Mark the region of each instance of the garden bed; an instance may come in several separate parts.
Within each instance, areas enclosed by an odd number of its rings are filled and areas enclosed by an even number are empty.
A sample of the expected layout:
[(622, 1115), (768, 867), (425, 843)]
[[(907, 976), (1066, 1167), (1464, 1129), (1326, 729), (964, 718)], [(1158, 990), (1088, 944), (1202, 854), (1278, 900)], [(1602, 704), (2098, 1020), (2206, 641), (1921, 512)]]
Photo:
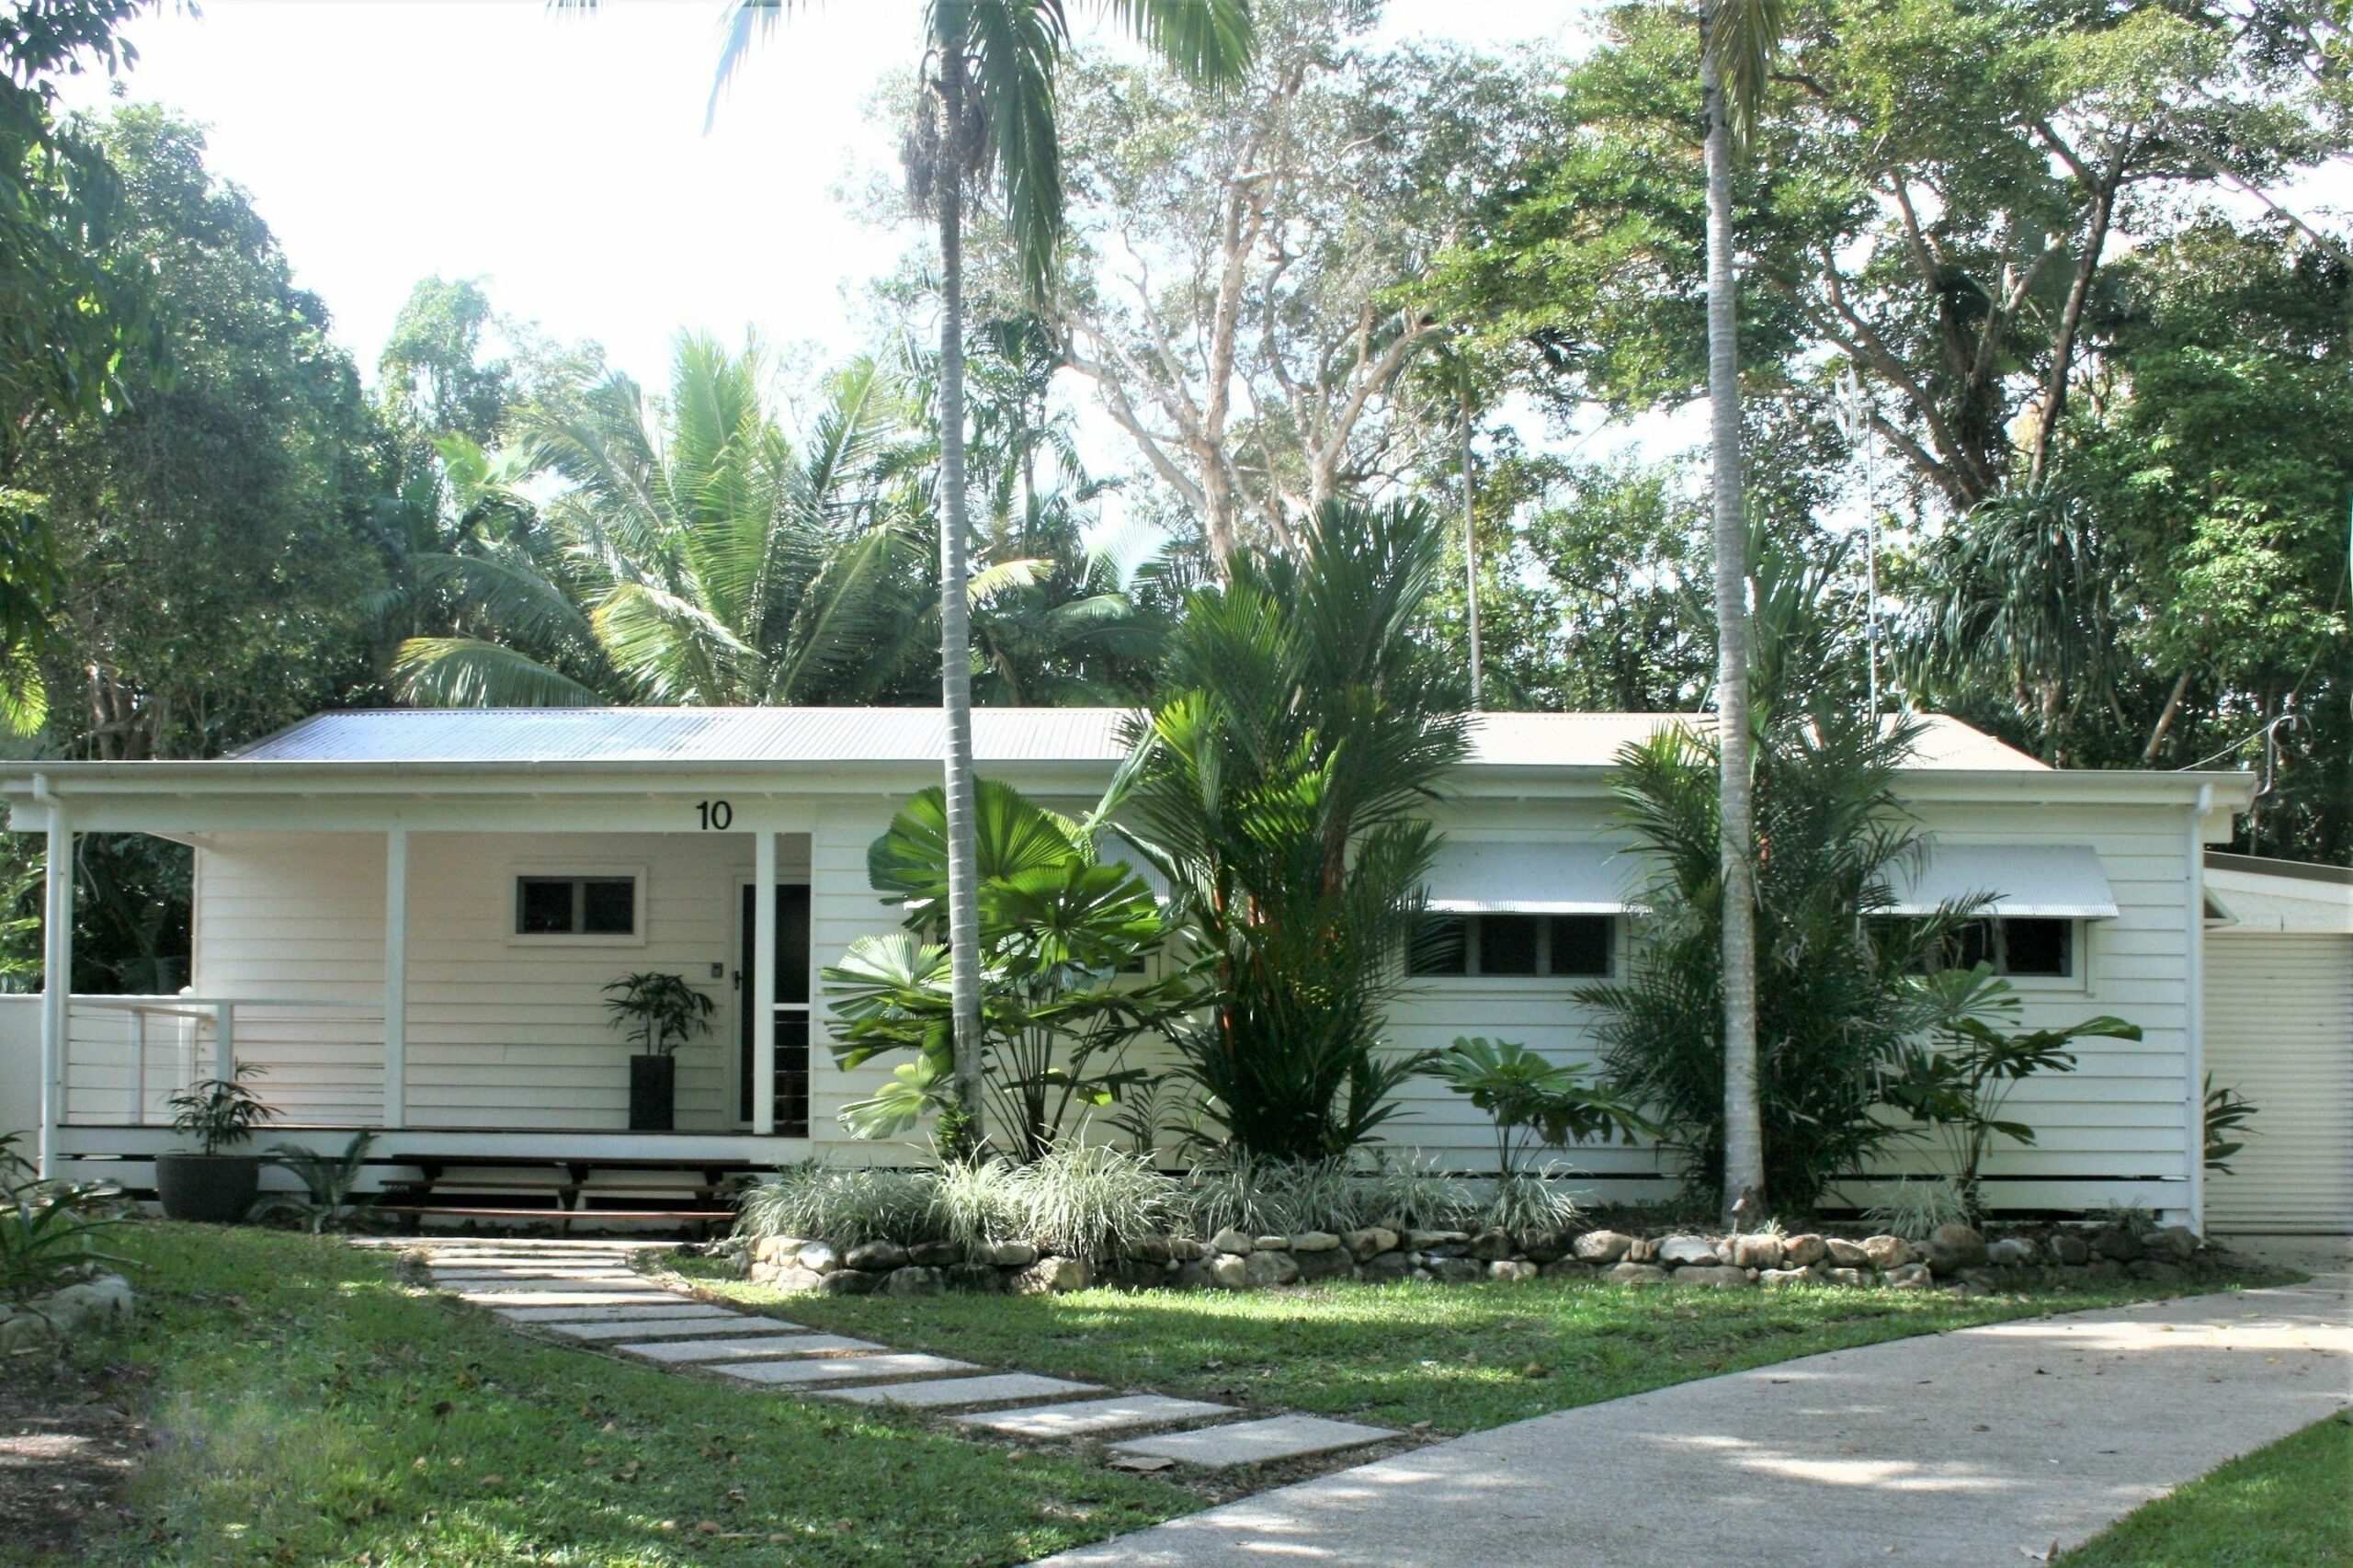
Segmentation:
[(2129, 1282), (2172, 1286), (2222, 1273), (2235, 1263), (2183, 1228), (2098, 1222), (2007, 1228), (1989, 1238), (1969, 1225), (1944, 1224), (1917, 1244), (1892, 1234), (1635, 1233), (1608, 1228), (1466, 1232), (1385, 1226), (1260, 1234), (1228, 1228), (1205, 1237), (1150, 1233), (1114, 1239), (1106, 1259), (1055, 1254), (1048, 1243), (870, 1238), (842, 1245), (822, 1239), (765, 1235), (736, 1243), (733, 1254), (742, 1277), (788, 1293), (930, 1295), (947, 1290), (1027, 1294), (1068, 1291), (1102, 1282), (1135, 1288), (1252, 1290), (1336, 1280), (1469, 1283), (1574, 1278), (1617, 1285), (1729, 1288), (1818, 1286), (1904, 1290), (1938, 1287), (1969, 1295), (2037, 1288), (2107, 1288)]

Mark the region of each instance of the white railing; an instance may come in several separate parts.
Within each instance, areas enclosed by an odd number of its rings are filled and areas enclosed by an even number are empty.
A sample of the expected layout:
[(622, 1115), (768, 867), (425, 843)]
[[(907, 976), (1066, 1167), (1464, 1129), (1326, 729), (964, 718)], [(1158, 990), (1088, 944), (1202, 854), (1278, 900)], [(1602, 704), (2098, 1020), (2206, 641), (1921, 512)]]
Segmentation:
[(288, 1122), (347, 1126), (381, 1125), (384, 1101), (383, 1009), (381, 1003), (207, 997), (184, 995), (74, 995), (69, 1002), (62, 1119), (68, 1124), (157, 1125), (171, 1120), (170, 1098), (199, 1080), (228, 1076), (242, 1063), (261, 1069), (251, 1087)]

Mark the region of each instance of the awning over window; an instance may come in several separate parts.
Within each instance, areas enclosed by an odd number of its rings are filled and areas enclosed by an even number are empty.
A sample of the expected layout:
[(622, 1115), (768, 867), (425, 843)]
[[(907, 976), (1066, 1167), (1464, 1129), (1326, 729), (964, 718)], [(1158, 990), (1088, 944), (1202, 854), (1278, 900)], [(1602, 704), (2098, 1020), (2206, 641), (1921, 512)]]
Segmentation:
[(1620, 914), (1640, 906), (1643, 858), (1608, 843), (1467, 842), (1449, 840), (1443, 845), (1427, 881), (1429, 909), (1441, 913)]
[(2109, 919), (2117, 917), (2120, 910), (2096, 852), (2087, 846), (1931, 843), (1917, 874), (1898, 873), (1893, 879), (1894, 914), (1927, 915), (1946, 901), (1992, 894), (1986, 913), (2018, 918)]

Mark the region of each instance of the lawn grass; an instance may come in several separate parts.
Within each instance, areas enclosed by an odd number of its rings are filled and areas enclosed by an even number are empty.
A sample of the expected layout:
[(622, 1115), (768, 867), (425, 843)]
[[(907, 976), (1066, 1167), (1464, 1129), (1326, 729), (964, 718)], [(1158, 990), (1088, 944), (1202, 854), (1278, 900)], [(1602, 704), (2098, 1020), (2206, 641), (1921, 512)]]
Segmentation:
[(1337, 1283), (1267, 1292), (1084, 1291), (1059, 1296), (949, 1295), (920, 1300), (793, 1295), (722, 1277), (716, 1264), (691, 1258), (681, 1265), (708, 1294), (826, 1330), (1108, 1385), (1460, 1433), (1802, 1355), (2017, 1318), (2184, 1293), (2181, 1286), (1961, 1299), (1937, 1292), (1862, 1291), (1831, 1287), (1741, 1290), (1645, 1290), (1552, 1280), (1472, 1286)]
[(78, 1561), (92, 1564), (301, 1563), (398, 1568), (450, 1565), (1006, 1564), (1188, 1512), (1202, 1499), (1177, 1488), (1076, 1461), (931, 1434), (914, 1420), (730, 1387), (527, 1339), (482, 1312), (404, 1288), (390, 1256), (295, 1234), (155, 1223), (127, 1225), (108, 1238), (109, 1250), (131, 1256), (142, 1306), (135, 1324), (82, 1346), (124, 1369), (116, 1386), (140, 1388), (155, 1445), (115, 1518), (92, 1521)]
[(2339, 1414), (2237, 1460), (2126, 1517), (2100, 1536), (2058, 1559), (2064, 1568), (2337, 1568), (2353, 1555), (2353, 1414)]

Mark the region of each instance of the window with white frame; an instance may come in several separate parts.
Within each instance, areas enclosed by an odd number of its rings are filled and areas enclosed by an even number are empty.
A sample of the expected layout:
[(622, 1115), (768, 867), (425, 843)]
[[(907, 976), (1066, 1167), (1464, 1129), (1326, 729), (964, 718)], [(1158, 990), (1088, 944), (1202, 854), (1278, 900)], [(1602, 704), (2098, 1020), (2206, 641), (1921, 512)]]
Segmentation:
[(637, 876), (608, 873), (569, 875), (526, 872), (515, 877), (514, 935), (523, 937), (586, 937), (628, 938), (641, 935), (640, 880)]
[(1409, 952), (1408, 971), (1416, 976), (1442, 978), (1603, 978), (1611, 974), (1615, 937), (1615, 918), (1605, 915), (1479, 914), (1427, 915)]

